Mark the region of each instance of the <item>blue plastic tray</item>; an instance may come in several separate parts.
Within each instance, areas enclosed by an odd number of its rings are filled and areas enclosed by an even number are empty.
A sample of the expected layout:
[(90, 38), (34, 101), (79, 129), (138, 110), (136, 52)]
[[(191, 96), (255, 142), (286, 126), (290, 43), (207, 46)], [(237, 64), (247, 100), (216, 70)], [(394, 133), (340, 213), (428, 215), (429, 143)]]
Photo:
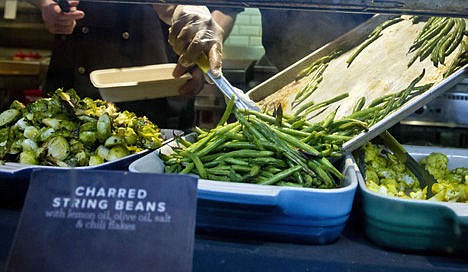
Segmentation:
[[(372, 191), (367, 188), (362, 174), (360, 172), (358, 176), (359, 184), (359, 195), (362, 202), (361, 206), (364, 216), (365, 230), (367, 237), (378, 245), (395, 250), (415, 252), (438, 252), (462, 254), (468, 254), (468, 203), (453, 203), (422, 200), (411, 200), (387, 196)], [(449, 159), (449, 168), (468, 167), (468, 150), (464, 149), (412, 146), (405, 146), (406, 150), (417, 160), (434, 152), (446, 154)]]
[[(197, 230), (235, 235), (239, 235), (294, 242), (320, 244), (330, 243), (338, 239), (345, 225), (350, 213), (357, 186), (357, 167), (350, 156), (341, 162), (341, 168), (345, 176), (341, 188), (331, 189), (317, 189), (274, 186), (217, 181), (200, 179), (198, 185)], [(144, 156), (130, 164), (129, 172), (144, 172), (163, 173), (164, 165), (158, 154), (162, 151), (166, 155), (171, 149), (173, 142)]]

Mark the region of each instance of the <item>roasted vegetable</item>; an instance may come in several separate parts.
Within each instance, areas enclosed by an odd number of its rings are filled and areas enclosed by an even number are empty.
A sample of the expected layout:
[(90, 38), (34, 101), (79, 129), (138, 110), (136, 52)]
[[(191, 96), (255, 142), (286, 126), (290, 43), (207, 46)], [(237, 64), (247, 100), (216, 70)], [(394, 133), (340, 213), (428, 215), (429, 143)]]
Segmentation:
[(445, 64), (445, 58), (451, 54), (462, 42), (466, 27), (465, 19), (461, 18), (430, 17), (417, 37), (410, 48), (408, 53), (414, 52), (412, 57), (408, 64), (408, 67), (412, 65), (418, 58), (422, 61), (430, 56), (435, 68), (440, 64)]
[(433, 153), (421, 159), (420, 163), (436, 178), (437, 182), (430, 188), (421, 188), (416, 178), (406, 167), (403, 163), (397, 160), (395, 156), (387, 151), (382, 146), (370, 143), (368, 143), (362, 148), (365, 153), (365, 163), (366, 185), (370, 190), (378, 192), (385, 195), (405, 198), (418, 199), (427, 199), (427, 190), (431, 190), (435, 195), (428, 200), (440, 201), (461, 202), (468, 202), (468, 168), (458, 168), (451, 170), (448, 167), (448, 158), (445, 154), (437, 153)]
[[(17, 101), (13, 102), (9, 109), (0, 114), (0, 159), (5, 161), (35, 164), (73, 167), (78, 166), (96, 165), (110, 160), (114, 160), (145, 149), (155, 149), (161, 145), (161, 138), (159, 128), (145, 117), (138, 117), (133, 113), (127, 111), (119, 112), (114, 104), (100, 100), (93, 100), (89, 98), (80, 99), (72, 88), (66, 92), (59, 88), (51, 97), (40, 99), (26, 106)], [(109, 146), (110, 150), (103, 145)]]
[[(310, 134), (299, 130), (312, 125), (306, 121), (299, 125), (288, 116), (282, 116), (278, 110), (276, 116), (248, 110), (232, 109), (232, 99), (226, 108), (233, 113), (237, 121), (229, 124), (223, 123), (209, 131), (196, 129), (199, 133), (197, 142), (190, 143), (182, 139), (176, 139), (182, 148), (176, 148), (172, 154), (160, 154), (166, 165), (165, 169), (166, 173), (191, 173), (199, 175), (201, 178), (224, 181), (293, 186), (320, 188), (335, 188), (340, 186), (340, 182), (343, 176), (325, 156), (305, 139)], [(291, 129), (292, 123), (296, 123), (297, 129)], [(226, 113), (222, 116), (228, 116), (231, 112)], [(325, 138), (320, 138), (324, 141), (329, 141)], [(317, 145), (321, 140), (316, 140)]]

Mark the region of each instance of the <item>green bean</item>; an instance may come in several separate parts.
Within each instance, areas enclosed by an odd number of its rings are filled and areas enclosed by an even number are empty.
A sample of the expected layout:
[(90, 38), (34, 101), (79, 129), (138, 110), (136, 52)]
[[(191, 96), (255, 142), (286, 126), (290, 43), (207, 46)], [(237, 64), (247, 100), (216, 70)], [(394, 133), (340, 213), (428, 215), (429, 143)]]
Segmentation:
[(264, 151), (255, 150), (251, 150), (245, 149), (247, 150), (238, 150), (227, 152), (216, 158), (216, 160), (222, 160), (229, 157), (244, 158), (264, 157), (266, 157), (274, 155), (274, 152), (266, 150)]
[(208, 178), (209, 180), (222, 181), (227, 182), (231, 182), (231, 180), (226, 176), (214, 175), (210, 174), (209, 176), (208, 174)]
[(199, 135), (206, 134), (207, 132), (199, 127), (197, 126), (195, 126), (192, 130), (198, 134)]
[(207, 143), (204, 148), (203, 148), (197, 152), (196, 152), (198, 156), (202, 157), (202, 156), (206, 155), (217, 148), (217, 147), (221, 145), (227, 141), (227, 137), (223, 136), (219, 137), (214, 139), (214, 140)]
[(235, 98), (233, 94), (226, 106), (226, 108), (224, 112), (219, 121), (217, 126), (220, 126), (224, 125), (227, 121), (230, 115), (231, 115), (234, 108), (235, 102)]
[(322, 123), (323, 128), (325, 128), (325, 129), (333, 123), (335, 117), (338, 110), (340, 106), (339, 106), (327, 116)]
[(325, 184), (333, 185), (334, 183), (333, 179), (330, 177), (328, 173), (321, 168), (317, 161), (313, 160), (309, 160), (311, 161), (308, 161), (308, 166), (311, 167), (314, 172), (318, 174), (317, 175), (321, 180), (325, 182)]
[(231, 130), (240, 124), (236, 123), (232, 123), (222, 127), (213, 129), (208, 133), (208, 135), (201, 140), (193, 144), (189, 147), (187, 149), (192, 152), (196, 152), (201, 149), (213, 138), (217, 135), (219, 135)]
[(259, 174), (260, 170), (261, 167), (258, 165), (255, 164), (251, 167), (250, 172), (250, 176), (257, 176)]
[(359, 98), (354, 106), (352, 111), (353, 113), (358, 111), (362, 109), (364, 106), (366, 100), (366, 96), (365, 98), (364, 96)]
[(410, 48), (408, 52), (409, 53), (420, 47), (423, 43), (432, 38), (439, 33), (440, 29), (441, 29), (445, 26), (444, 25), (446, 18), (440, 17), (439, 18), (431, 17), (426, 23), (422, 30), (417, 37)]
[(295, 166), (282, 171), (281, 172), (276, 174), (272, 177), (266, 180), (260, 182), (260, 184), (267, 185), (271, 185), (276, 183), (290, 176), (294, 173), (302, 169), (302, 166), (298, 165)]
[(309, 153), (310, 153), (315, 156), (319, 156), (319, 152), (316, 149), (309, 145), (301, 141), (300, 141), (293, 137), (287, 134), (273, 128), (274, 133), (281, 139), (285, 141), (292, 146), (293, 146)]
[(233, 149), (253, 149), (257, 147), (255, 144), (249, 142), (243, 141), (229, 141), (231, 142), (227, 142), (218, 147), (216, 150)]
[(445, 56), (447, 56), (451, 54), (459, 45), (461, 42), (463, 38), (464, 32), (466, 27), (466, 23), (464, 19), (460, 18), (456, 18), (458, 19), (454, 19), (457, 25), (456, 28), (456, 35), (454, 40), (446, 50), (444, 53)]
[(246, 114), (247, 115), (252, 115), (256, 117), (261, 120), (270, 124), (274, 124), (276, 120), (276, 118), (260, 112), (244, 109), (242, 109), (237, 111), (242, 112)]
[(252, 124), (258, 127), (259, 131), (271, 140), (277, 147), (286, 157), (294, 162), (299, 165), (303, 167), (304, 171), (312, 175), (316, 175), (313, 171), (309, 169), (303, 158), (298, 151), (290, 148), (287, 143), (286, 143), (273, 131), (271, 127), (268, 126), (264, 123), (262, 123), (257, 120), (252, 119)]
[(238, 165), (248, 166), (249, 164), (248, 162), (241, 159), (229, 157), (228, 158), (224, 158), (224, 161), (231, 164)]
[(309, 133), (299, 130), (286, 128), (280, 127), (276, 127), (277, 130), (290, 135), (294, 137), (298, 137), (300, 138), (309, 136)]
[[(304, 114), (306, 116), (313, 111), (318, 110), (316, 109), (322, 108), (331, 104), (339, 101), (349, 96), (349, 93), (346, 92), (336, 96), (328, 100), (324, 101), (309, 108), (302, 110), (305, 110)], [(297, 111), (300, 113), (302, 108), (301, 109)], [(297, 115), (299, 115), (298, 113)]]
[(304, 118), (300, 118), (300, 119), (296, 121), (291, 124), (291, 129), (297, 130), (303, 127), (306, 123), (306, 119)]
[(254, 164), (267, 165), (269, 165), (281, 167), (286, 167), (286, 163), (283, 160), (272, 157), (260, 157), (256, 158), (253, 158), (249, 160)]
[(391, 20), (388, 20), (383, 23), (374, 29), (373, 31), (364, 42), (360, 45), (359, 46), (347, 60), (348, 61), (346, 61), (348, 68), (357, 56), (359, 54), (368, 46), (382, 35), (381, 32), (386, 28), (390, 26), (403, 20), (404, 19), (399, 17)]
[(192, 160), (195, 165), (195, 167), (197, 170), (199, 174), (199, 175), (202, 179), (206, 179), (207, 178), (207, 174), (206, 170), (203, 165), (203, 164), (200, 159), (197, 155), (189, 151), (186, 150), (182, 152), (188, 157), (188, 158)]
[(282, 171), (282, 168), (278, 168), (273, 166), (268, 166), (264, 168), (264, 172), (266, 173), (270, 173), (273, 174), (269, 176), (274, 176), (272, 175), (278, 173)]
[(225, 162), (223, 161), (210, 161), (206, 162), (202, 159), (201, 159), (204, 164), (205, 167), (208, 168), (215, 167), (223, 164)]
[(366, 119), (371, 115), (376, 112), (380, 111), (381, 110), (385, 108), (382, 106), (375, 106), (377, 107), (373, 107), (367, 108), (351, 114), (347, 117), (350, 118), (359, 120)]
[(230, 174), (230, 170), (225, 169), (221, 169), (216, 167), (214, 168), (207, 168), (206, 171), (208, 175), (224, 176), (228, 176)]
[(191, 172), (191, 171), (195, 166), (195, 164), (194, 163), (190, 163), (186, 165), (182, 170), (181, 172), (180, 170), (180, 174), (187, 174)]

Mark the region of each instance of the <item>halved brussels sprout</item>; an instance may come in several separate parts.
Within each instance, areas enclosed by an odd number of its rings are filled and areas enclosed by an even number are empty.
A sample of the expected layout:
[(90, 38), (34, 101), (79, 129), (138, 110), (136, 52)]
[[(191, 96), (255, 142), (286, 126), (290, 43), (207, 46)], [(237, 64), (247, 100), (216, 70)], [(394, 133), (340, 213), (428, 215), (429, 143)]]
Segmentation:
[(10, 109), (3, 111), (0, 115), (0, 126), (3, 126), (15, 121), (20, 117), (20, 111), (16, 109)]
[(47, 142), (47, 155), (57, 160), (61, 161), (65, 160), (68, 156), (70, 152), (68, 141), (63, 137), (61, 136), (57, 136), (52, 138)]

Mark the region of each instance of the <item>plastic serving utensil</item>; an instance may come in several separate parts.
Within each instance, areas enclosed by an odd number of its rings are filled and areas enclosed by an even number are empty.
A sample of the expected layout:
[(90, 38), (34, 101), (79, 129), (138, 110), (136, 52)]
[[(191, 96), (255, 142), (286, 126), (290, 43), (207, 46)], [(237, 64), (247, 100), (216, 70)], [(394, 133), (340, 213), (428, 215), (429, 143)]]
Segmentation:
[(423, 167), (413, 158), (395, 138), (387, 131), (383, 132), (385, 133), (380, 134), (380, 138), (383, 140), (384, 144), (388, 149), (392, 151), (395, 156), (401, 161), (405, 163), (406, 167), (414, 174), (419, 181), (421, 187), (423, 188), (427, 186), (427, 199), (433, 196), (432, 189), (431, 191), (432, 186), (436, 181), (434, 177)]
[(260, 109), (255, 102), (250, 99), (243, 91), (231, 85), (229, 81), (222, 74), (218, 77), (214, 76), (209, 69), (208, 60), (207, 55), (203, 55), (197, 62), (197, 64), (202, 70), (213, 82), (224, 95), (230, 100), (234, 95), (234, 103), (236, 107), (242, 109), (246, 109), (256, 111), (260, 111)]

